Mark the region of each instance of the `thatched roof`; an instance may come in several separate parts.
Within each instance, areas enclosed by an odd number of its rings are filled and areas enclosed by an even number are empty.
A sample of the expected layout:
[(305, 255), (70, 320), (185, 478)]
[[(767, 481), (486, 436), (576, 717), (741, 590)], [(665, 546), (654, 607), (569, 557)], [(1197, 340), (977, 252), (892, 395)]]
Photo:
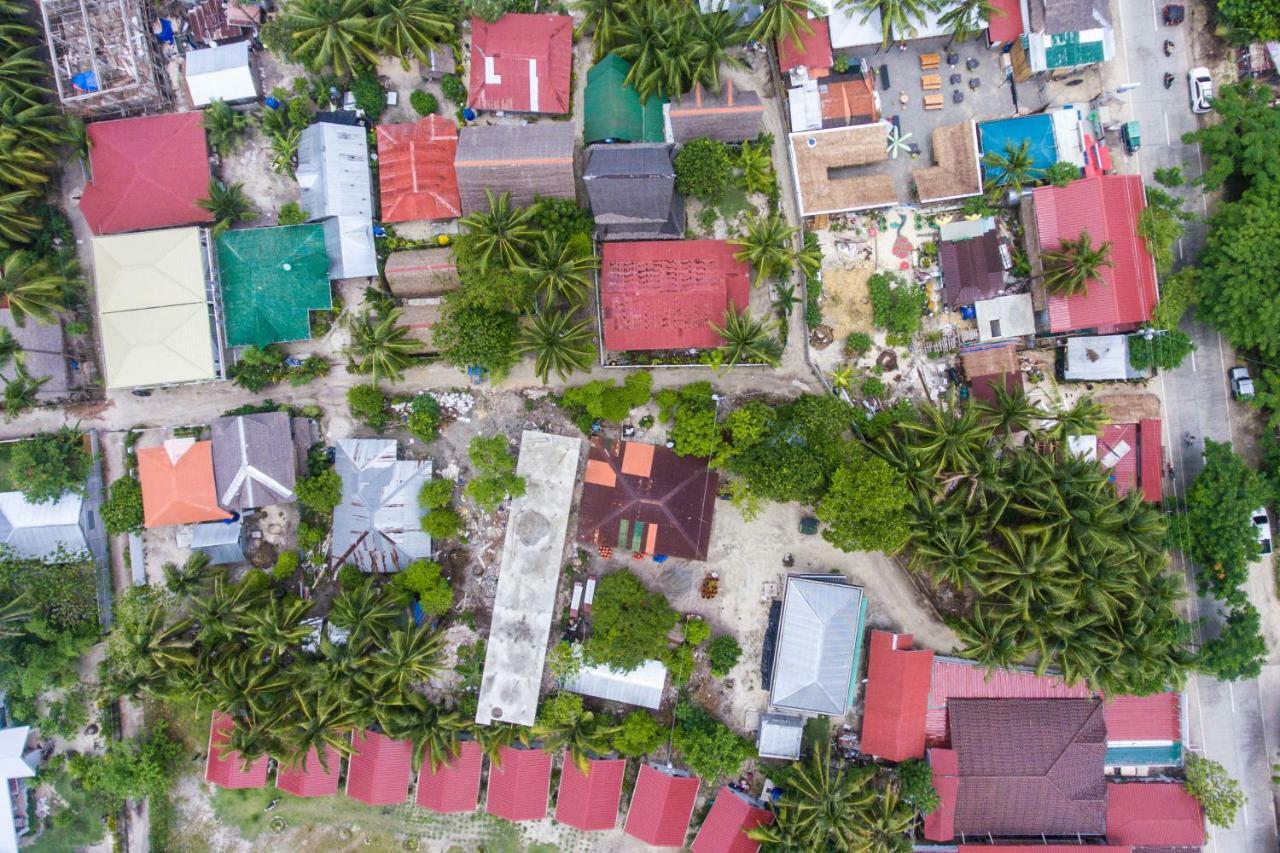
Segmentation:
[(571, 122), (548, 122), (524, 126), (506, 125), (471, 125), (461, 129), (454, 165), (464, 214), (489, 209), (484, 189), (491, 189), (496, 196), (509, 191), (512, 206), (522, 207), (531, 204), (537, 196), (573, 199), (576, 193), (574, 162), (575, 128)]
[(802, 215), (808, 215), (875, 208), (893, 204), (898, 200), (891, 175), (859, 172), (855, 168), (886, 160), (889, 123), (881, 121), (877, 123), (817, 131), (803, 131), (789, 135), (794, 173)]
[(458, 287), (460, 282), (451, 248), (442, 248), (397, 251), (390, 254), (385, 265), (384, 274), (391, 292), (396, 298), (407, 299), (440, 296)]
[(1008, 343), (1000, 345), (980, 345), (963, 349), (960, 354), (961, 363), (965, 374), (971, 381), (977, 377), (1003, 374), (1019, 371), (1015, 343)]
[(438, 349), (434, 344), (432, 338), (432, 329), (439, 321), (441, 317), (441, 306), (437, 304), (411, 304), (402, 307), (398, 325), (408, 329), (411, 337), (421, 343), (420, 352), (430, 354), (438, 353)]
[(932, 134), (933, 159), (936, 165), (915, 170), (913, 175), (920, 202), (935, 202), (977, 195), (982, 191), (980, 164), (978, 155), (976, 131), (973, 121), (967, 120), (961, 123), (937, 127)]

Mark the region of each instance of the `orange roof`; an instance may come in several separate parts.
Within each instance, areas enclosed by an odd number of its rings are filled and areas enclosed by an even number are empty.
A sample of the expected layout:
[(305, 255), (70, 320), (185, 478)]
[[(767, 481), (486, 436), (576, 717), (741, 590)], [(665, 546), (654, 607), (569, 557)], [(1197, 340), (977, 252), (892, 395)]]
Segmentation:
[(217, 505), (212, 456), (212, 441), (192, 442), (181, 439), (166, 441), (164, 446), (141, 449), (137, 452), (139, 477), (142, 489), (145, 524), (147, 528), (224, 520), (232, 517)]
[(866, 79), (860, 77), (836, 82), (825, 81), (819, 85), (822, 118), (824, 127), (839, 126), (846, 120), (856, 119), (867, 122), (875, 122), (879, 117), (874, 90)]
[(635, 442), (625, 442), (621, 469), (623, 474), (647, 478), (651, 475), (655, 447), (654, 445)]
[(410, 124), (378, 125), (377, 130), (381, 208), (383, 222), (451, 219), (462, 215), (454, 162), (458, 141), (457, 125), (452, 121), (433, 114)]

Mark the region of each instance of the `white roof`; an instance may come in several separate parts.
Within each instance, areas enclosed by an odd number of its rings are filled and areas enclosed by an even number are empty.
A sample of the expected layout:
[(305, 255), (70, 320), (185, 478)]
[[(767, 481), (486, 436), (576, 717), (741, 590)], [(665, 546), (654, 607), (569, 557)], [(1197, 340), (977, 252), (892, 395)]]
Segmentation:
[(1061, 109), (1052, 110), (1047, 113), (1051, 119), (1058, 160), (1062, 162), (1068, 162), (1081, 167), (1086, 165), (1084, 132), (1085, 128), (1083, 116), (1078, 108), (1070, 107)]
[(301, 190), (301, 205), (315, 221), (324, 221), (326, 245), (330, 260), (330, 278), (337, 279), (373, 276), (377, 274), (376, 254), (372, 232), (373, 215), (367, 134), (363, 127), (320, 122), (305, 128), (299, 140), (297, 179)]
[(974, 304), (980, 341), (984, 342), (1035, 334), (1034, 310), (1030, 293), (1025, 293), (996, 297), (991, 299), (977, 300)]
[(873, 10), (863, 23), (865, 12), (836, 7), (837, 0), (818, 0), (817, 5), (827, 8), (831, 43), (833, 48), (839, 48), (868, 45), (880, 45), (883, 40), (881, 15), (878, 9)]
[(1128, 335), (1108, 335), (1104, 336), (1076, 336), (1068, 339), (1063, 377), (1066, 381), (1093, 381), (1122, 380), (1143, 378), (1145, 374), (1132, 368), (1129, 362)]
[(807, 80), (802, 84), (789, 90), (788, 101), (792, 132), (822, 129), (821, 100), (817, 80)]
[(326, 252), (330, 261), (329, 278), (336, 280), (374, 276), (378, 275), (375, 241), (370, 220), (352, 216), (336, 216), (322, 220)]
[(630, 672), (621, 671), (605, 665), (595, 666), (583, 666), (576, 675), (564, 681), (563, 689), (584, 695), (621, 703), (655, 709), (660, 708), (667, 675), (667, 667), (658, 660), (648, 660)]
[(69, 552), (87, 551), (87, 543), (80, 522), (83, 501), (80, 495), (68, 492), (52, 503), (31, 504), (21, 492), (0, 492), (0, 542), (11, 548), (20, 556), (32, 558), (45, 558), (53, 555), (61, 548)]
[(24, 758), (25, 746), (31, 727), (24, 726), (0, 730), (0, 779), (5, 780), (4, 790), (0, 792), (0, 853), (17, 853), (18, 844), (8, 780), (29, 778), (35, 776), (35, 769)]
[(258, 98), (258, 94), (249, 55), (249, 42), (244, 41), (187, 52), (185, 74), (188, 89), (194, 106), (203, 107), (216, 100), (231, 102)]
[(796, 759), (800, 758), (803, 736), (804, 719), (798, 716), (777, 714), (763, 714), (760, 719), (760, 728), (757, 744), (757, 751), (761, 757), (769, 758)]
[(995, 228), (996, 224), (993, 216), (970, 219), (963, 219), (939, 225), (940, 236), (943, 241), (956, 241), (976, 238)]
[(854, 655), (860, 635), (863, 605), (862, 590), (836, 575), (830, 579), (790, 575), (787, 579), (773, 669), (771, 704), (776, 707), (836, 716), (844, 715), (848, 705)]
[(523, 434), (516, 474), (526, 479), (526, 495), (512, 501), (505, 537), (482, 680), (479, 692), (476, 722), (486, 726), (494, 720), (529, 726), (534, 724), (563, 555), (581, 445), (581, 439), (527, 430)]

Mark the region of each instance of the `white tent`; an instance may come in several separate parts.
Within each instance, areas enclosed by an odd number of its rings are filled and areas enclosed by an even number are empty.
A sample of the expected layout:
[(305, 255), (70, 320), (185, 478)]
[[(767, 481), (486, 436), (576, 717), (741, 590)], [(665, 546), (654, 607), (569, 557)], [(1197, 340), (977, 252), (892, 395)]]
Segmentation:
[(245, 41), (189, 52), (186, 57), (185, 79), (195, 108), (206, 106), (216, 100), (231, 102), (254, 100), (259, 96), (249, 53), (249, 42)]

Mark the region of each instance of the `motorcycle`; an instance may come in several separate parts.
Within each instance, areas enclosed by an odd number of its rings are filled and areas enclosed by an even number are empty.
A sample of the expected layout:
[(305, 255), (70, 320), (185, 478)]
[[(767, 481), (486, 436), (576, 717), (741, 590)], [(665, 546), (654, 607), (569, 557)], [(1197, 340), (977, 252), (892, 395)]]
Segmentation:
[(1164, 88), (1166, 89), (1170, 89), (1175, 81), (1175, 75), (1168, 72), (1164, 74), (1163, 80)]
[(1166, 57), (1172, 56), (1171, 55), (1175, 46), (1174, 42), (1171, 40), (1165, 40), (1163, 44), (1163, 52)]

